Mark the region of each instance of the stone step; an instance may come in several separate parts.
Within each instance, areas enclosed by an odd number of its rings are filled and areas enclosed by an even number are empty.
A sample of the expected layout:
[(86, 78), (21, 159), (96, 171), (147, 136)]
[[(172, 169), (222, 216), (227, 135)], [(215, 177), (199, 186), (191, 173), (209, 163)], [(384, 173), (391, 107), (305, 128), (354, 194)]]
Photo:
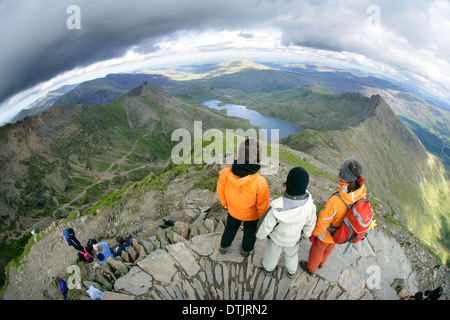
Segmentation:
[[(377, 232), (358, 244), (349, 253), (343, 254), (344, 246), (337, 245), (323, 268), (319, 269), (316, 275), (310, 276), (299, 267), (293, 279), (289, 279), (285, 270), (283, 256), (271, 276), (266, 276), (261, 264), (265, 248), (266, 240), (256, 240), (254, 251), (246, 259), (239, 254), (243, 233), (240, 229), (226, 254), (219, 254), (220, 241), (224, 226), (223, 220), (205, 219), (202, 225), (196, 224), (197, 235), (188, 234), (188, 240), (175, 232), (176, 227), (158, 230), (157, 236), (137, 241), (143, 248), (139, 262), (126, 266), (130, 269), (126, 275), (121, 271), (112, 288), (105, 285), (105, 278), (97, 285), (109, 292), (144, 299), (183, 300), (187, 299), (210, 300), (215, 299), (236, 300), (297, 300), (318, 299), (322, 300), (353, 299), (398, 299), (396, 292), (390, 286), (394, 276), (401, 277), (414, 291), (414, 278), (407, 258), (400, 253), (398, 244), (392, 241), (382, 232)], [(380, 286), (375, 289), (368, 286), (368, 276), (367, 269), (371, 266), (389, 268), (389, 273), (395, 275), (390, 277), (382, 276)], [(307, 260), (311, 243), (307, 241), (300, 241), (299, 260)], [(386, 249), (388, 244), (392, 246), (389, 251), (396, 254), (395, 266), (383, 262), (388, 258), (378, 247)], [(184, 226), (180, 224), (178, 230), (182, 230)]]

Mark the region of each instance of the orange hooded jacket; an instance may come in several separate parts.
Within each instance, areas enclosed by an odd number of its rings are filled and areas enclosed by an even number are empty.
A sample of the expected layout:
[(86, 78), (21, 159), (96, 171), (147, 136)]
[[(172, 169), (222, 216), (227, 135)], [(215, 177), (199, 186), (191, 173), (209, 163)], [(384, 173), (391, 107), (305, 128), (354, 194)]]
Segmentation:
[[(312, 233), (314, 235), (318, 237), (322, 242), (329, 243), (334, 243), (333, 238), (330, 233), (327, 229), (331, 224), (336, 227), (340, 227), (342, 223), (346, 213), (348, 209), (340, 198), (336, 196), (331, 196), (327, 203), (325, 207), (319, 214), (317, 221), (316, 226)], [(340, 195), (347, 205), (352, 205), (361, 199), (366, 199), (366, 191), (365, 184), (358, 189), (351, 193), (347, 193), (343, 191), (344, 186), (349, 184), (340, 183), (341, 185), (339, 192)]]
[(260, 219), (268, 208), (270, 203), (269, 192), (269, 188), (266, 179), (257, 172), (253, 174), (246, 175), (245, 177), (240, 177), (232, 173), (231, 167), (227, 167), (222, 170), (219, 177), (217, 185), (217, 191), (221, 204), (226, 208), (227, 208), (230, 215), (239, 220), (246, 221), (252, 221)]

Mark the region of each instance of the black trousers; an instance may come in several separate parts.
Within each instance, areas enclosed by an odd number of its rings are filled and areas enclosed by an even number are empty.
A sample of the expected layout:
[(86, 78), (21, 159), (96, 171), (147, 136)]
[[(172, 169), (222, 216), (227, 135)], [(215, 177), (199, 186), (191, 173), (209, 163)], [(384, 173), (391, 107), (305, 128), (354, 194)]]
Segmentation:
[[(221, 241), (221, 247), (226, 248), (230, 246), (233, 241), (240, 226), (243, 220), (239, 220), (233, 217), (228, 213), (227, 219), (227, 223)], [(246, 252), (253, 250), (256, 239), (256, 235), (258, 219), (253, 221), (244, 221), (244, 231), (242, 243), (243, 250)]]
[(75, 250), (79, 251), (78, 247), (82, 247), (80, 243), (76, 237), (75, 236), (71, 236), (70, 239), (71, 246), (73, 246)]

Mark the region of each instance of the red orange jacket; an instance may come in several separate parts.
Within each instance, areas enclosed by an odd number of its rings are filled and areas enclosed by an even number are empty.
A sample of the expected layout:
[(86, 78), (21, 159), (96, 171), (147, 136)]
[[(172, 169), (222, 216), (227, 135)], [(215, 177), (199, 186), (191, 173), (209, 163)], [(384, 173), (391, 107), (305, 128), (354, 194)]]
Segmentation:
[[(314, 235), (318, 237), (322, 242), (329, 243), (334, 243), (333, 238), (330, 233), (327, 229), (331, 224), (336, 227), (340, 227), (342, 223), (346, 213), (348, 209), (341, 199), (337, 196), (331, 196), (327, 203), (325, 207), (319, 214), (317, 221), (316, 226), (312, 233)], [(366, 199), (366, 189), (364, 185), (358, 189), (351, 193), (347, 193), (343, 191), (344, 184), (339, 188), (339, 193), (341, 197), (347, 205), (352, 205), (361, 199)]]

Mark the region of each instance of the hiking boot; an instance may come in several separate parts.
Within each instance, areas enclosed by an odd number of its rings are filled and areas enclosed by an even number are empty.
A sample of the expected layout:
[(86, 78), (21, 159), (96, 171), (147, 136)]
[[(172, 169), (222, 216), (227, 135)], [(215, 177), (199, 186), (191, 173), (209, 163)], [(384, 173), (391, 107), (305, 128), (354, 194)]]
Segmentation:
[(245, 257), (244, 258), (249, 256), (250, 254), (250, 252), (244, 251), (242, 247), (240, 251), (241, 256)]
[(163, 223), (164, 221), (165, 225), (170, 226), (174, 226), (174, 222), (173, 220), (169, 220), (163, 219)]
[(219, 253), (222, 254), (223, 254), (227, 253), (228, 249), (229, 248), (225, 248), (221, 247), (219, 249)]
[(310, 275), (311, 275), (311, 276), (315, 274), (315, 273), (310, 272), (307, 266), (307, 262), (305, 261), (300, 261), (300, 265), (302, 269)]

